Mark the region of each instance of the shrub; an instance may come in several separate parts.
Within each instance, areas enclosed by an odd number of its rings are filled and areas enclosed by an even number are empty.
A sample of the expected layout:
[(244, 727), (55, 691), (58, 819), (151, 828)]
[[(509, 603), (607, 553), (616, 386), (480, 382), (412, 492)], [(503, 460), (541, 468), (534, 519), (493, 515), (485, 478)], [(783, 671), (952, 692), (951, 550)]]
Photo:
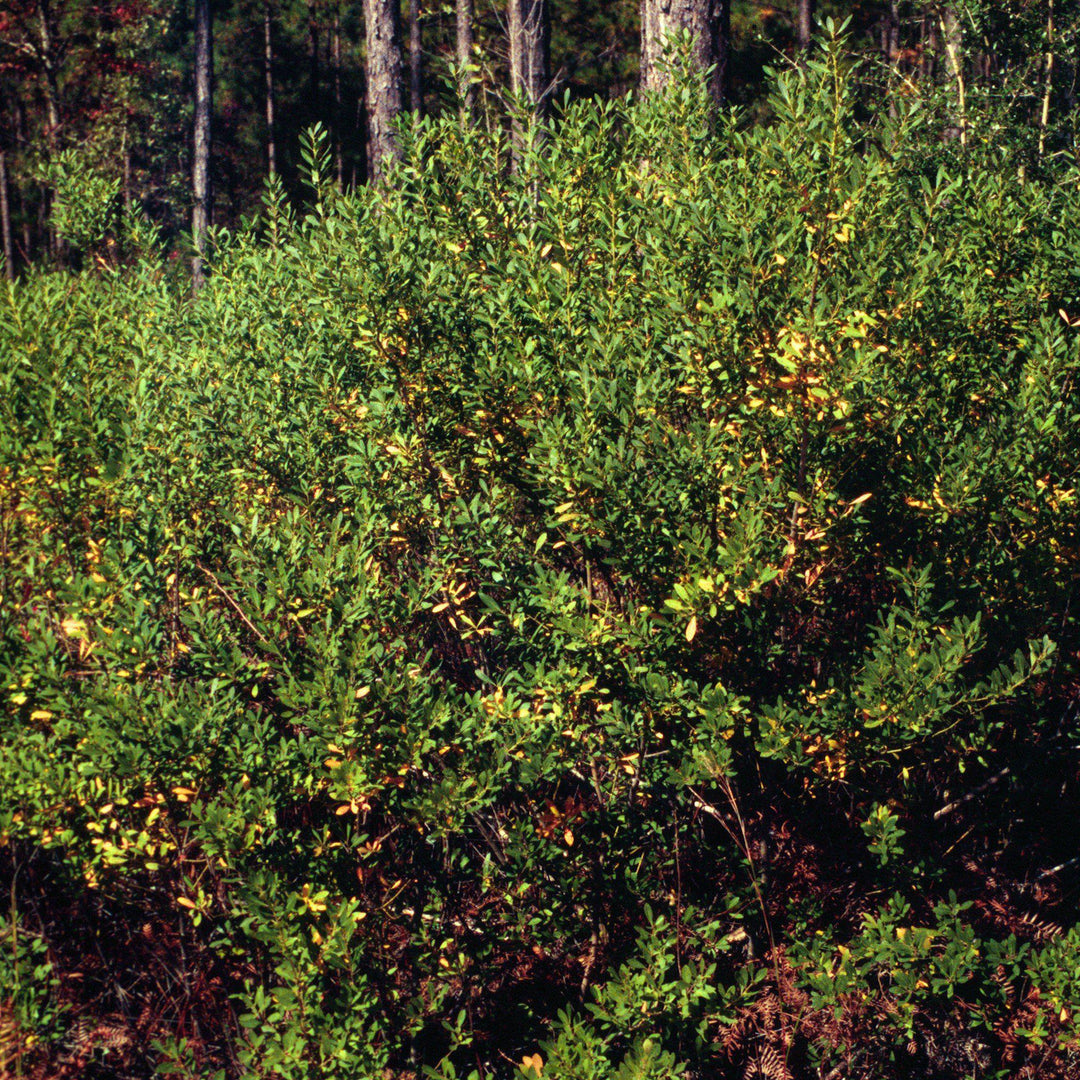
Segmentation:
[(306, 149), (314, 202), (298, 216), (271, 187), (263, 220), (219, 245), (209, 285), (190, 303), (155, 263), (79, 276), (39, 275), (6, 290), (0, 316), (0, 498), (3, 516), (3, 860), (29, 941), (43, 941), (58, 982), (48, 1014), (21, 995), (18, 1015), (103, 1017), (131, 1037), (106, 1041), (73, 1024), (65, 1045), (46, 1024), (34, 1053), (190, 1075), (318, 1077), (388, 1074), (700, 1077), (742, 1064), (775, 1076), (840, 1062), (874, 1075), (1017, 1067), (1033, 1047), (1060, 1039), (1043, 1070), (1070, 1068), (1076, 935), (1060, 926), (1068, 846), (1041, 815), (1075, 799), (1074, 717), (1061, 719), (1076, 655), (1053, 645), (1076, 638), (1077, 298), (1076, 175), (1024, 180), (940, 152), (916, 106), (895, 121), (865, 114), (839, 42), (801, 69), (777, 75), (772, 124), (745, 130), (734, 117), (710, 131), (692, 86), (661, 102), (567, 105), (554, 135), (510, 172), (501, 135), (425, 119), (386, 191), (335, 194), (317, 135)]

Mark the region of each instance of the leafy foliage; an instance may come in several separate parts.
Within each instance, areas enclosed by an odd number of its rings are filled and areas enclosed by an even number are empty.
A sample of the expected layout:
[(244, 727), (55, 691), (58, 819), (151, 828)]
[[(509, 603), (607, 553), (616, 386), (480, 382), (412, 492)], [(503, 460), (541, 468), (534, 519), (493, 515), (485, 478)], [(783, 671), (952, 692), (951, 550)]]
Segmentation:
[[(9, 1035), (31, 1068), (50, 1060), (205, 1076), (547, 1075), (571, 1078), (850, 1073), (963, 1076), (983, 1067), (1067, 1075), (1076, 1063), (1076, 927), (1063, 927), (1076, 872), (1068, 835), (1045, 824), (1075, 810), (1076, 536), (1078, 251), (1075, 172), (1028, 179), (941, 151), (932, 119), (914, 104), (894, 120), (867, 121), (841, 40), (801, 68), (776, 75), (771, 126), (709, 125), (701, 90), (685, 80), (663, 101), (567, 105), (556, 132), (509, 170), (504, 139), (447, 119), (409, 129), (407, 160), (386, 191), (338, 195), (318, 132), (304, 149), (312, 203), (295, 215), (276, 184), (256, 225), (219, 241), (210, 282), (192, 303), (158, 265), (28, 278), (7, 290), (0, 308), (3, 754), (0, 835), (20, 941), (45, 943), (56, 989), (18, 980)], [(75, 1016), (125, 1025), (131, 1039), (95, 1042)], [(89, 957), (84, 932), (115, 946)]]

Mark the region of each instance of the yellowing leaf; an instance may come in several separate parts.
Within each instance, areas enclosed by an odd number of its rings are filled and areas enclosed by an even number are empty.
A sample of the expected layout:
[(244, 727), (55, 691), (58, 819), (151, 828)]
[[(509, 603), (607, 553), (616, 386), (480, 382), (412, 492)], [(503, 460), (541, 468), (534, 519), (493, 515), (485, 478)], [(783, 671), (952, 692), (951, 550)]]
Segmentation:
[(568, 827), (564, 832), (563, 836), (565, 843), (569, 846), (573, 846), (575, 838), (571, 830)]
[(696, 614), (690, 618), (685, 630), (685, 637), (688, 642), (692, 641), (696, 634), (698, 628)]
[(42, 709), (36, 709), (31, 714), (31, 720), (48, 720), (54, 716), (50, 711)]
[(542, 1057), (538, 1052), (531, 1055), (524, 1056), (521, 1061), (521, 1067), (522, 1071), (527, 1073), (531, 1072), (538, 1076), (540, 1075), (544, 1064)]
[(191, 910), (196, 909), (197, 905), (189, 899), (185, 897), (179, 897), (176, 901), (178, 905)]

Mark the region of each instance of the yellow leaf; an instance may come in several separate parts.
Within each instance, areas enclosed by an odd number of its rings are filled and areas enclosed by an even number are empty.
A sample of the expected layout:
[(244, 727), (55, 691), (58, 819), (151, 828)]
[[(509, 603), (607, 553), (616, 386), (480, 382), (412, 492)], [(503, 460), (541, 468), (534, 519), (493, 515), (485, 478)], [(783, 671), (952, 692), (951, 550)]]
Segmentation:
[(179, 897), (176, 901), (178, 905), (191, 910), (196, 909), (197, 905), (192, 901), (185, 897)]
[(571, 830), (568, 827), (564, 832), (563, 836), (565, 843), (569, 846), (573, 846), (574, 842), (574, 836)]
[(692, 616), (687, 625), (685, 631), (685, 637), (688, 642), (693, 640), (697, 631), (697, 620), (696, 615)]
[(538, 1076), (540, 1075), (544, 1064), (541, 1054), (535, 1053), (523, 1057), (521, 1061), (521, 1068), (523, 1072), (531, 1072)]
[(31, 716), (31, 720), (48, 720), (54, 716), (50, 711), (42, 709), (32, 711)]

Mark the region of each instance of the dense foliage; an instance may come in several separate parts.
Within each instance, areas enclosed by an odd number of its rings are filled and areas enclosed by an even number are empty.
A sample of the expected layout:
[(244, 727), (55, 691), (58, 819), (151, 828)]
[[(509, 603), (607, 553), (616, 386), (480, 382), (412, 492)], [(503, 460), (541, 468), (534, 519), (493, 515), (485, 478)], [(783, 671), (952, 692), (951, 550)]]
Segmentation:
[(431, 119), (409, 133), (408, 160), (385, 191), (339, 195), (321, 136), (306, 145), (311, 208), (295, 217), (274, 185), (257, 226), (220, 242), (209, 283), (193, 303), (160, 262), (24, 278), (0, 303), (0, 686), (4, 695), (0, 867), (11, 905), (0, 917), (0, 1065), (16, 1075), (322, 1077), (708, 1077), (1075, 1076), (1080, 1063), (1080, 930), (1076, 921), (1078, 472), (1080, 458), (1080, 212), (1077, 171), (1023, 172), (987, 134), (962, 154), (914, 99), (891, 120), (864, 108), (841, 45), (775, 80), (770, 125), (709, 124), (702, 96), (687, 86), (663, 101), (568, 105), (555, 133), (510, 171), (500, 135)]

